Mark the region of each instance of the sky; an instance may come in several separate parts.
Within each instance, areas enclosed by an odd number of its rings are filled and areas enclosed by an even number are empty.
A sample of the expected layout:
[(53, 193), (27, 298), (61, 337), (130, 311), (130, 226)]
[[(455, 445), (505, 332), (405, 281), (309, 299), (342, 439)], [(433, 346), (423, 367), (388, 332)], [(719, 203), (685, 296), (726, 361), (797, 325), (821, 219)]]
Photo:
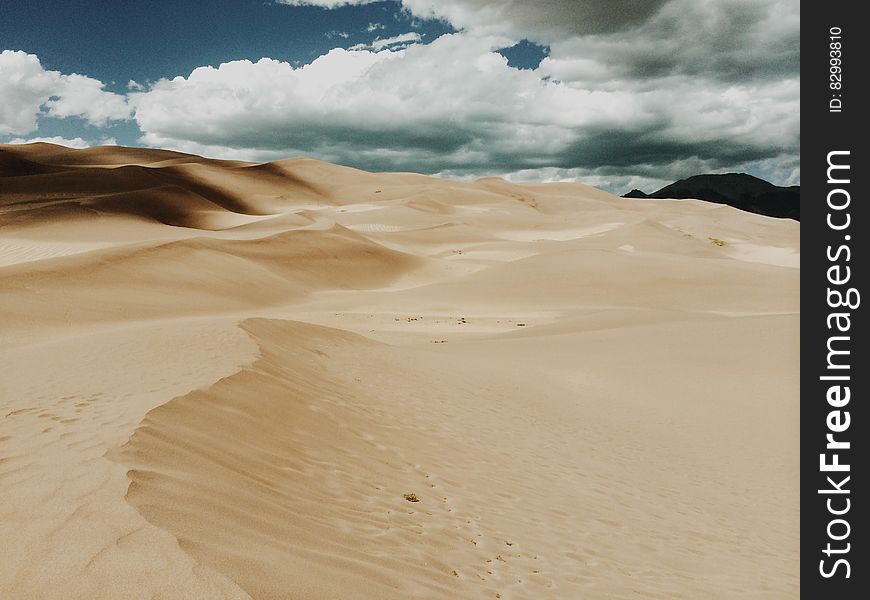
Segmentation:
[(110, 0), (4, 1), (0, 3), (0, 143), (51, 141), (75, 147), (108, 144), (165, 148), (213, 157), (263, 161), (302, 155), (374, 171), (411, 171), (457, 178), (503, 176), (516, 181), (582, 181), (620, 194), (635, 187), (650, 192), (674, 180), (700, 173), (748, 172), (780, 185), (800, 184), (799, 0), (169, 0), (142, 2)]

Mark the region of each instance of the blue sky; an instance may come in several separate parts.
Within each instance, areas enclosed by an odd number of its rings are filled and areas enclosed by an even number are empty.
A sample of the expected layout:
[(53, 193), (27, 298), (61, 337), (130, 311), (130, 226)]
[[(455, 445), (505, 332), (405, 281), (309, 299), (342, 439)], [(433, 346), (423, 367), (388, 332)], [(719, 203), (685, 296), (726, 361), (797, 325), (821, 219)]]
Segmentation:
[(799, 182), (799, 20), (796, 0), (696, 2), (691, 0), (604, 1), (435, 0), (210, 0), (134, 2), (69, 0), (52, 2), (3, 2), (0, 11), (0, 143), (52, 139), (76, 146), (104, 143), (163, 147), (213, 156), (265, 160), (301, 154), (375, 170), (408, 170), (462, 177), (505, 175), (518, 180), (583, 180), (618, 192), (631, 187), (649, 188), (697, 172), (749, 171), (781, 184)]
[[(432, 39), (453, 30), (447, 22), (431, 19), (421, 20), (402, 10), (398, 2), (383, 2), (325, 10), (315, 6), (289, 6), (265, 0), (196, 0), (137, 2), (110, 0), (57, 0), (53, 2), (4, 2), (0, 11), (0, 39), (6, 48), (24, 50), (38, 55), (45, 67), (65, 73), (81, 73), (102, 80), (111, 91), (124, 92), (129, 79), (141, 82), (190, 73), (197, 66), (213, 65), (244, 58), (255, 60), (265, 56), (294, 63), (308, 63), (337, 45), (349, 46), (412, 31), (419, 31), (424, 39)], [(337, 33), (347, 33), (349, 38), (337, 37)], [(368, 32), (370, 24), (378, 28)]]

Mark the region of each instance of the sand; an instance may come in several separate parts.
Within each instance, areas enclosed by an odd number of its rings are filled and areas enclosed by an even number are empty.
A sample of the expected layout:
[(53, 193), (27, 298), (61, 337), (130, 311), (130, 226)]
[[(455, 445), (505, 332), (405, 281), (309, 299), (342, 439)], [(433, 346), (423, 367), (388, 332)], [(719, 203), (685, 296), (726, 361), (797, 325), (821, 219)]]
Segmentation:
[(799, 224), (702, 202), (622, 199), (581, 184), (517, 185), (493, 178), (461, 183), (410, 174), (373, 174), (303, 158), (260, 164), (213, 160), (165, 151), (106, 147), (75, 151), (46, 143), (0, 148), (0, 598), (379, 598), (794, 598), (799, 588), (798, 408)]

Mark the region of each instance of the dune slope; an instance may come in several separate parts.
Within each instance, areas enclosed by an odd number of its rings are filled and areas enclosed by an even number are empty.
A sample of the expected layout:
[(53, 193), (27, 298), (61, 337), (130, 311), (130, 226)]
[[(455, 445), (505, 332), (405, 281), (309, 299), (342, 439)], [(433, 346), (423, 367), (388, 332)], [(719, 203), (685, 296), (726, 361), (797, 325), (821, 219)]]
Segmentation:
[(47, 144), (0, 147), (0, 460), (0, 598), (792, 598), (798, 593), (798, 224), (695, 201), (621, 199), (580, 184), (519, 185), (499, 180), (453, 182), (411, 174), (373, 174), (301, 158), (260, 165), (155, 150), (112, 148), (73, 150)]

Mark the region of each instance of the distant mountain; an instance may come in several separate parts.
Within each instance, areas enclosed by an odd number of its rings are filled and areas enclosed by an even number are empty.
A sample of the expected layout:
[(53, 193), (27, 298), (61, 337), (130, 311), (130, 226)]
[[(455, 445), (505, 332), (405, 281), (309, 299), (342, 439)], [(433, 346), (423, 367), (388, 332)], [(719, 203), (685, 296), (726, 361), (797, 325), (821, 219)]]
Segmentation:
[(652, 198), (661, 199), (666, 198), (683, 199), (692, 198), (731, 206), (746, 211), (769, 216), (800, 220), (800, 186), (780, 187), (748, 174), (730, 173), (697, 175), (670, 184), (651, 194), (635, 189), (622, 196), (628, 198)]

